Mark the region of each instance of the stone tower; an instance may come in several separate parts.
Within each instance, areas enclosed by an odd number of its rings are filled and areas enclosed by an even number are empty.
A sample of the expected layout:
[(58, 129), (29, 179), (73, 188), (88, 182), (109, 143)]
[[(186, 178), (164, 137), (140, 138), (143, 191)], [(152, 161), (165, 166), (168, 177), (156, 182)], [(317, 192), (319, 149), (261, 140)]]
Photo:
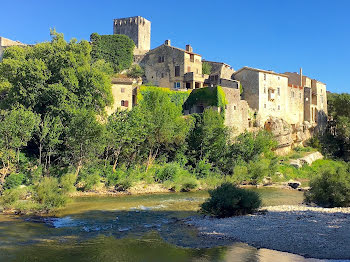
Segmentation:
[(132, 39), (135, 43), (135, 48), (134, 55), (140, 55), (144, 54), (150, 50), (151, 25), (151, 22), (144, 18), (139, 16), (134, 16), (136, 17), (122, 18), (118, 19), (114, 19), (113, 28), (113, 34), (121, 34), (126, 35)]

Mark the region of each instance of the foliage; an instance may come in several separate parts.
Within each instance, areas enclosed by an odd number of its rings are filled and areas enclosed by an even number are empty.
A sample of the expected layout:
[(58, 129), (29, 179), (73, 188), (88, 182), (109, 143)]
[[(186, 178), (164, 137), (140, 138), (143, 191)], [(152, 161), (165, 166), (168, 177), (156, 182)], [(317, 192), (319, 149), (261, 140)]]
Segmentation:
[(203, 62), (202, 65), (202, 74), (205, 74), (210, 75), (211, 73), (212, 68), (210, 64), (207, 62)]
[(310, 181), (310, 190), (305, 193), (305, 199), (308, 204), (312, 202), (320, 206), (325, 207), (346, 207), (350, 206), (350, 176), (349, 171), (344, 168), (337, 168), (336, 170), (326, 169), (322, 171), (322, 173)]
[(80, 174), (77, 180), (82, 186), (83, 191), (87, 191), (95, 189), (100, 184), (101, 178), (101, 170), (98, 169), (93, 166), (89, 166), (82, 169)]
[(184, 104), (184, 109), (189, 110), (193, 105), (198, 104), (203, 104), (207, 106), (208, 107), (215, 106), (220, 108), (222, 113), (223, 111), (224, 113), (227, 102), (224, 91), (223, 92), (222, 87), (219, 86), (215, 87), (206, 87), (198, 89), (193, 90), (188, 98)]
[(103, 59), (111, 64), (116, 72), (119, 72), (130, 67), (133, 61), (133, 52), (135, 45), (133, 41), (128, 36), (124, 35), (101, 35), (94, 33), (90, 35), (90, 39), (92, 46), (92, 50), (91, 57), (95, 60)]
[(22, 200), (25, 200), (30, 193), (30, 191), (29, 189), (24, 187), (24, 188), (17, 187), (17, 188), (8, 189), (4, 191), (3, 191), (2, 195), (0, 199), (0, 203), (2, 204), (5, 209), (9, 209), (15, 207), (18, 202)]
[(43, 210), (49, 210), (61, 207), (65, 205), (68, 199), (60, 187), (60, 186), (57, 179), (52, 177), (44, 177), (41, 182), (37, 184), (34, 189), (35, 192), (34, 197), (37, 202), (40, 203)]
[(170, 100), (178, 106), (182, 106), (186, 100), (189, 96), (191, 92), (191, 90), (185, 91), (175, 91), (170, 89), (170, 88), (157, 87), (150, 85), (145, 85), (140, 87), (140, 91), (138, 94), (138, 101), (140, 101), (142, 100), (144, 95), (155, 90), (161, 90), (162, 92), (167, 94), (170, 98)]
[(210, 198), (205, 201), (201, 206), (201, 212), (220, 218), (233, 216), (240, 215), (250, 214), (257, 210), (261, 205), (261, 200), (259, 195), (255, 192), (244, 189), (239, 188), (231, 183), (225, 183), (213, 190), (209, 190)]
[(185, 141), (187, 135), (191, 127), (191, 120), (182, 117), (181, 107), (175, 104), (166, 93), (159, 89), (155, 89), (142, 93), (142, 98), (139, 102), (139, 106), (144, 115), (145, 119), (147, 119), (147, 124), (145, 127), (146, 133), (145, 148), (148, 153), (147, 166), (150, 167), (160, 152), (166, 150), (170, 154), (174, 154), (176, 148), (180, 147)]
[(139, 65), (135, 64), (136, 65), (132, 65), (127, 74), (129, 76), (127, 77), (136, 78), (142, 77), (144, 76), (144, 72), (143, 67), (142, 69)]
[(8, 189), (15, 188), (21, 185), (22, 185), (25, 180), (25, 178), (24, 174), (20, 173), (13, 173), (6, 177), (5, 183), (3, 187), (4, 189)]
[(67, 193), (71, 193), (76, 191), (75, 182), (76, 184), (76, 177), (74, 173), (66, 173), (66, 174), (60, 177), (60, 184), (62, 191), (63, 192)]

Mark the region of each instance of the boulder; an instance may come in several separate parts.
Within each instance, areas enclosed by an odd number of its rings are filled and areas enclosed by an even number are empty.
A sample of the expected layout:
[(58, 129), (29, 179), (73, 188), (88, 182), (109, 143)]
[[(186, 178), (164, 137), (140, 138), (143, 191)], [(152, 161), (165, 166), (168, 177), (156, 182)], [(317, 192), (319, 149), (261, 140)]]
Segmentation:
[(323, 155), (319, 152), (313, 152), (307, 155), (302, 158), (298, 159), (301, 163), (302, 165), (305, 164), (311, 165), (314, 161), (321, 159), (323, 159)]
[(296, 188), (300, 187), (301, 183), (298, 181), (289, 181), (288, 184), (288, 186), (294, 189), (298, 189)]
[(293, 166), (298, 169), (302, 167), (302, 164), (300, 160), (298, 159), (293, 159), (291, 160), (290, 161), (290, 165)]

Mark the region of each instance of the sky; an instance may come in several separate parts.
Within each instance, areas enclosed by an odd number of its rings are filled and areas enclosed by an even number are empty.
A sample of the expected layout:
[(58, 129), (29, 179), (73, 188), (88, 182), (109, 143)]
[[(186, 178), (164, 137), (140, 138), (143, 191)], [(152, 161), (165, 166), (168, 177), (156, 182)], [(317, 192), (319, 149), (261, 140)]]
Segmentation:
[(59, 32), (64, 34), (67, 40), (72, 38), (89, 40), (90, 33), (113, 34), (113, 19), (134, 16), (142, 16), (151, 21), (151, 49), (161, 45), (166, 39), (170, 39), (173, 46), (184, 48), (186, 44), (191, 44), (195, 52), (207, 60), (224, 62), (230, 65), (236, 70), (244, 66), (248, 66), (278, 72), (298, 72), (301, 66), (304, 74), (327, 84), (327, 90), (339, 93), (345, 92), (350, 93), (350, 16), (350, 0), (250, 0), (230, 1), (218, 0), (214, 1), (178, 0), (173, 1), (165, 0), (160, 1), (146, 0), (101, 0), (97, 1), (81, 0), (59, 1), (37, 0), (12, 0), (1, 2), (0, 36), (30, 44), (50, 40), (49, 29), (54, 28)]

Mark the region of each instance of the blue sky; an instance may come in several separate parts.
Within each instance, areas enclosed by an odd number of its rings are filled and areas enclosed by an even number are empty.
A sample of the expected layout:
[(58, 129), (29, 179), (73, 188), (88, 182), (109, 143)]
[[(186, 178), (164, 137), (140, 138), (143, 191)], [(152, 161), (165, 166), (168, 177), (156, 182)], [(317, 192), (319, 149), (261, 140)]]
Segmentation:
[(171, 39), (172, 45), (183, 48), (190, 43), (196, 52), (208, 60), (221, 61), (229, 64), (237, 70), (243, 66), (248, 66), (280, 72), (290, 71), (297, 73), (302, 66), (304, 74), (326, 83), (329, 91), (350, 93), (350, 84), (348, 79), (350, 75), (350, 1), (346, 0), (285, 0), (205, 1), (178, 0), (173, 1), (105, 0), (93, 1), (71, 0), (52, 1), (36, 0), (13, 0), (1, 2), (0, 36), (32, 44), (38, 42), (50, 40), (49, 29), (54, 27), (59, 32), (63, 32), (66, 38), (89, 39), (90, 33), (113, 34), (113, 19), (139, 15), (144, 17), (152, 22), (151, 48), (154, 48), (163, 43), (165, 39)]

